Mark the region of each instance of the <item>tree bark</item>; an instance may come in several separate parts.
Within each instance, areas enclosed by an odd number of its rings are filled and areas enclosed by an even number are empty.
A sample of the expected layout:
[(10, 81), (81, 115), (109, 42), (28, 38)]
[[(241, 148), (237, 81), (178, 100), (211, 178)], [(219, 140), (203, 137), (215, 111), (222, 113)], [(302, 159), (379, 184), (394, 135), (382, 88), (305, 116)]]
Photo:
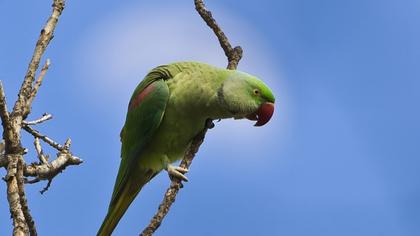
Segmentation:
[[(48, 180), (48, 188), (54, 177), (69, 165), (78, 165), (83, 161), (69, 152), (70, 142), (70, 138), (64, 145), (60, 145), (47, 136), (41, 134), (29, 126), (39, 124), (52, 118), (46, 115), (35, 121), (25, 121), (31, 110), (32, 103), (35, 98), (50, 64), (48, 58), (40, 72), (36, 81), (34, 80), (42, 57), (51, 40), (59, 18), (65, 6), (64, 0), (53, 0), (51, 15), (41, 31), (24, 79), (18, 94), (18, 98), (14, 104), (13, 110), (9, 113), (7, 108), (6, 97), (1, 80), (0, 82), (0, 116), (3, 128), (3, 141), (0, 142), (0, 167), (6, 168), (7, 172), (5, 179), (7, 186), (7, 197), (13, 223), (13, 235), (29, 235), (36, 236), (37, 232), (35, 222), (30, 212), (25, 193), (25, 183), (34, 183), (40, 180)], [(33, 163), (29, 165), (25, 164), (24, 155), (27, 153), (27, 149), (22, 147), (21, 142), (21, 134), (22, 128), (34, 136), (35, 140), (34, 145), (41, 163)], [(43, 153), (39, 141), (41, 140), (53, 147), (58, 151), (57, 158), (49, 164)], [(24, 176), (31, 176), (36, 178), (33, 180), (27, 180)]]

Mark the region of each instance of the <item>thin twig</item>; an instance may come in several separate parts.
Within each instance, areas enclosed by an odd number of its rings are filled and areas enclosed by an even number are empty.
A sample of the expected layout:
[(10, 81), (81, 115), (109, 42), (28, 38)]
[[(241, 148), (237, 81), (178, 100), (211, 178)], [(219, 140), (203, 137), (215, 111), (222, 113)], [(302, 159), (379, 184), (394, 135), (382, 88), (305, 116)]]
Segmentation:
[(44, 113), (42, 117), (36, 120), (30, 121), (22, 121), (22, 124), (27, 125), (36, 125), (44, 122), (53, 118), (54, 117), (50, 114), (46, 113)]
[(69, 149), (71, 145), (71, 139), (69, 138), (68, 137), (63, 146), (64, 151), (65, 150), (69, 150)]
[(5, 94), (3, 87), (2, 81), (0, 79), (0, 116), (3, 123), (3, 124), (8, 123), (9, 123), (10, 118), (9, 117), (9, 113), (7, 107), (6, 101)]
[(37, 80), (35, 82), (34, 86), (32, 90), (31, 96), (32, 100), (36, 95), (39, 89), (46, 74), (47, 70), (48, 70), (51, 63), (50, 59), (47, 59), (46, 62), (42, 68), (40, 74), (38, 76)]
[(48, 190), (51, 185), (52, 181), (52, 177), (51, 179), (48, 179), (47, 185), (39, 192), (42, 194), (43, 194)]
[[(0, 117), (2, 122), (3, 130), (3, 143), (9, 143), (11, 139), (15, 138), (15, 134), (13, 131), (12, 123), (11, 120), (10, 115), (8, 111), (5, 93), (3, 87), (2, 81), (0, 81)], [(6, 160), (6, 164), (0, 166), (6, 166), (7, 164), (7, 158), (3, 159)]]
[(37, 153), (38, 159), (39, 159), (41, 164), (48, 164), (48, 161), (44, 155), (42, 149), (39, 139), (40, 138), (35, 137), (34, 141), (34, 145)]
[(27, 125), (23, 125), (22, 128), (26, 131), (32, 135), (36, 138), (38, 138), (42, 140), (46, 143), (53, 147), (59, 151), (64, 151), (65, 149), (64, 147), (47, 136), (42, 134), (38, 131)]
[(194, 0), (196, 10), (209, 27), (211, 28), (218, 39), (221, 47), (224, 51), (226, 56), (228, 59), (228, 64), (227, 69), (236, 69), (239, 62), (242, 57), (243, 50), (239, 45), (233, 49), (227, 37), (219, 26), (216, 21), (213, 17), (211, 12), (207, 10), (203, 1), (201, 0)]
[[(242, 57), (242, 49), (239, 45), (233, 49), (226, 36), (218, 25), (216, 21), (212, 16), (212, 13), (206, 9), (202, 0), (194, 0), (195, 6), (197, 11), (206, 23), (213, 31), (217, 37), (221, 46), (223, 49), (228, 59), (228, 69), (236, 69), (239, 62)], [(173, 178), (170, 186), (167, 190), (161, 203), (156, 213), (151, 220), (148, 226), (142, 231), (141, 236), (150, 236), (156, 231), (169, 211), (176, 198), (178, 192), (182, 186), (181, 180)], [(207, 130), (214, 127), (214, 123), (210, 119), (206, 121), (205, 127), (198, 135), (193, 138), (189, 149), (186, 153), (180, 165), (183, 168), (189, 169), (195, 156), (204, 140)]]
[(40, 73), (38, 76), (37, 80), (36, 80), (30, 95), (26, 103), (25, 110), (26, 111), (27, 109), (29, 114), (30, 107), (40, 87), (48, 69), (49, 69), (50, 63), (50, 59), (47, 59), (46, 62), (42, 68)]
[(37, 178), (29, 179), (25, 178), (24, 181), (25, 184), (32, 184), (37, 183), (41, 181), (41, 179)]

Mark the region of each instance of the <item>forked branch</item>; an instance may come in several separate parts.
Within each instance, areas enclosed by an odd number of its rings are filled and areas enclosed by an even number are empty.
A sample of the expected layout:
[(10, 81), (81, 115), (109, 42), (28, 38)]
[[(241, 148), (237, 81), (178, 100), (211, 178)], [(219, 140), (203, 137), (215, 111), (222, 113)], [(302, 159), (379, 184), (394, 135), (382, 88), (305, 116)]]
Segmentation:
[[(36, 80), (35, 79), (36, 73), (43, 55), (52, 38), (59, 18), (64, 8), (64, 0), (53, 0), (52, 8), (52, 12), (45, 25), (41, 31), (24, 79), (18, 94), (18, 98), (14, 104), (13, 110), (9, 113), (6, 103), (6, 96), (0, 80), (0, 117), (2, 121), (3, 131), (3, 139), (0, 143), (0, 167), (6, 168), (7, 173), (4, 179), (7, 185), (7, 197), (13, 223), (13, 235), (37, 235), (35, 222), (30, 212), (24, 188), (26, 183), (32, 183), (42, 180), (48, 180), (48, 188), (52, 179), (69, 165), (78, 165), (83, 161), (69, 152), (70, 138), (62, 146), (47, 136), (40, 133), (31, 127), (46, 121), (52, 118), (50, 114), (45, 114), (39, 119), (32, 121), (25, 121), (31, 111), (31, 107), (34, 100), (50, 65), (49, 58), (41, 69)], [(23, 157), (27, 152), (27, 148), (22, 147), (21, 136), (22, 128), (34, 136), (35, 139), (34, 144), (38, 155), (39, 163), (35, 163), (28, 165)], [(57, 158), (51, 162), (48, 162), (48, 158), (42, 151), (40, 139), (58, 150)], [(27, 180), (28, 175), (35, 178), (32, 180)]]

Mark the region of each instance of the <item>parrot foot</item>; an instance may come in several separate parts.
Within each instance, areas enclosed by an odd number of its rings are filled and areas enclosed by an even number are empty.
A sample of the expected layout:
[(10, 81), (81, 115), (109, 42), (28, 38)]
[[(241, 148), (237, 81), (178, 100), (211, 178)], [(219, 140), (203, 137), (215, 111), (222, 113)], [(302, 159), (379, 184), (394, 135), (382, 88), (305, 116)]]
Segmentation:
[(215, 127), (215, 125), (212, 119), (210, 119), (210, 118), (206, 120), (205, 125), (206, 128), (211, 129)]
[(168, 164), (166, 168), (165, 168), (168, 173), (171, 179), (172, 177), (177, 178), (186, 182), (188, 182), (188, 179), (184, 174), (188, 172), (188, 169), (177, 166), (172, 165)]

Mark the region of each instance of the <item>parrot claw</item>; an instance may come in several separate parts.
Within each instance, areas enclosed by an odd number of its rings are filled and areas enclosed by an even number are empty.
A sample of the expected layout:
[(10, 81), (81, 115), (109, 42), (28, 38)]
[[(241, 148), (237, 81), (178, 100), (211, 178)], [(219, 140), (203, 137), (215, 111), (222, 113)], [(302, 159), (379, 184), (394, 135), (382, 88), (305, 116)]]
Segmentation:
[(184, 174), (188, 172), (188, 169), (177, 166), (175, 166), (168, 164), (166, 168), (166, 170), (168, 173), (170, 177), (174, 177), (182, 180), (186, 182), (188, 182), (188, 179)]
[(209, 129), (211, 129), (215, 127), (215, 125), (212, 119), (210, 119), (210, 118), (206, 120), (205, 127)]

